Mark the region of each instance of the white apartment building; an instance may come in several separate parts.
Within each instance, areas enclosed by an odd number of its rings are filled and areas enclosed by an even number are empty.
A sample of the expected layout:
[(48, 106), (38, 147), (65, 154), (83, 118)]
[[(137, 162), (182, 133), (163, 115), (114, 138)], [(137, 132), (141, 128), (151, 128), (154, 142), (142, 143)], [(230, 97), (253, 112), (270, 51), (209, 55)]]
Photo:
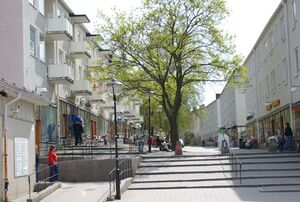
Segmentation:
[(246, 119), (245, 114), (245, 93), (243, 88), (233, 86), (229, 84), (230, 85), (226, 85), (219, 97), (220, 107), (219, 106), (220, 112), (220, 126), (227, 129), (232, 129), (233, 131), (237, 136), (245, 130)]
[[(72, 124), (74, 115), (80, 114), (84, 121), (85, 132), (92, 138), (99, 137), (108, 133), (112, 130), (111, 114), (111, 107), (113, 103), (105, 92), (105, 85), (96, 82), (92, 83), (88, 79), (90, 73), (89, 68), (107, 62), (111, 54), (102, 50), (99, 46), (95, 36), (90, 33), (82, 23), (90, 23), (87, 15), (76, 15), (63, 0), (4, 0), (1, 2), (0, 13), (1, 20), (0, 29), (1, 36), (0, 57), (1, 62), (0, 69), (0, 105), (1, 123), (7, 120), (7, 141), (1, 141), (1, 156), (4, 157), (2, 147), (7, 144), (7, 166), (3, 165), (1, 160), (1, 191), (0, 199), (7, 197), (9, 201), (28, 193), (27, 176), (34, 171), (36, 146), (41, 155), (46, 155), (49, 144), (60, 144), (68, 142), (72, 137)], [(140, 118), (139, 106), (133, 102), (119, 102), (130, 106), (125, 110), (134, 115), (125, 120), (131, 122), (134, 117)], [(4, 180), (7, 176), (9, 182), (8, 191), (4, 190)], [(124, 106), (120, 106), (118, 112), (123, 112)], [(1, 124), (2, 138), (5, 131)], [(124, 130), (127, 134), (129, 129), (127, 125)], [(3, 112), (7, 104), (7, 115)], [(111, 106), (105, 109), (105, 103)], [(15, 101), (8, 105), (11, 100)]]
[(220, 112), (219, 106), (220, 108), (219, 98), (218, 100), (219, 94), (217, 94), (217, 98), (211, 103), (205, 107), (204, 117), (199, 117), (199, 120), (193, 124), (195, 125), (199, 125), (199, 127), (197, 128), (194, 127), (194, 129), (199, 129), (197, 130), (199, 131), (194, 131), (195, 136), (199, 139), (207, 141), (209, 141), (214, 138), (217, 137), (217, 133), (220, 126), (220, 116), (219, 112)]
[(292, 127), (296, 139), (299, 140), (300, 134), (300, 105), (299, 107), (300, 95), (299, 89), (300, 80), (298, 77), (300, 69), (299, 62), (300, 28), (299, 19), (300, 21), (300, 2), (296, 0), (283, 0), (277, 8), (262, 32), (251, 52), (246, 59), (244, 63), (248, 66), (250, 84), (247, 90), (246, 99), (247, 133), (257, 138), (261, 147), (266, 146), (267, 138), (273, 135), (278, 128), (283, 133), (285, 122), (289, 122)]
[[(218, 130), (221, 128), (229, 129), (236, 135), (235, 140), (237, 142), (238, 137), (245, 129), (246, 120), (245, 115), (245, 94), (242, 89), (231, 85), (227, 84), (224, 88), (221, 94), (217, 94), (216, 99), (210, 104), (205, 108), (205, 113), (204, 117), (200, 117), (200, 126), (197, 131), (194, 132), (196, 136), (200, 136), (202, 140), (203, 139), (207, 140), (207, 141), (211, 140), (215, 140), (218, 134)], [(194, 130), (196, 129), (194, 126)]]

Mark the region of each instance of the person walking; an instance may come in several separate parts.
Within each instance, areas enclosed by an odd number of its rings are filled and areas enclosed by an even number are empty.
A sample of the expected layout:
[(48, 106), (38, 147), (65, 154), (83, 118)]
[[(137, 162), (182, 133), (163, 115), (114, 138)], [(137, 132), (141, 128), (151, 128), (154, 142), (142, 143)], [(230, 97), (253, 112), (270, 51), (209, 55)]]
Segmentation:
[(288, 122), (286, 122), (286, 125), (284, 133), (285, 139), (285, 149), (290, 150), (292, 150), (292, 143), (293, 133), (291, 128)]
[(84, 132), (83, 129), (82, 122), (78, 121), (75, 121), (74, 125), (73, 126), (73, 130), (75, 137), (75, 145), (81, 145), (82, 143), (82, 133)]
[(49, 149), (48, 156), (48, 164), (50, 169), (49, 180), (51, 182), (57, 181), (58, 179), (58, 172), (57, 157), (57, 153), (56, 155), (55, 150), (56, 146), (55, 145), (51, 145)]
[(40, 162), (39, 149), (37, 144), (35, 147), (36, 148), (35, 161), (35, 166), (36, 178), (36, 182), (40, 181), (39, 180), (39, 175), (40, 169), (39, 168)]

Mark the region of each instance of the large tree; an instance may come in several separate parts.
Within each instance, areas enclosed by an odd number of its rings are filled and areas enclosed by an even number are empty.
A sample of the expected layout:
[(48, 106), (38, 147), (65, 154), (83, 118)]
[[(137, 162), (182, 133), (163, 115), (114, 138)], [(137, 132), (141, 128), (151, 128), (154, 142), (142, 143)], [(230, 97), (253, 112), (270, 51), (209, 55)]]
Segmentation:
[[(109, 48), (114, 52), (114, 56), (109, 66), (104, 69), (100, 67), (96, 70), (102, 72), (102, 78), (109, 76), (113, 76), (122, 81), (128, 90), (133, 90), (145, 93), (146, 89), (151, 89), (155, 97), (162, 106), (168, 120), (170, 128), (171, 140), (174, 149), (175, 143), (178, 139), (178, 115), (182, 104), (190, 104), (189, 100), (184, 98), (191, 98), (200, 86), (207, 82), (211, 82), (226, 81), (230, 78), (243, 78), (242, 73), (245, 69), (240, 66), (241, 59), (236, 55), (231, 36), (227, 35), (221, 27), (222, 20), (229, 14), (224, 0), (145, 0), (142, 8), (131, 14), (117, 13), (115, 19), (101, 16), (106, 22), (105, 26), (98, 28)], [(231, 77), (231, 75), (238, 73), (240, 77)]]

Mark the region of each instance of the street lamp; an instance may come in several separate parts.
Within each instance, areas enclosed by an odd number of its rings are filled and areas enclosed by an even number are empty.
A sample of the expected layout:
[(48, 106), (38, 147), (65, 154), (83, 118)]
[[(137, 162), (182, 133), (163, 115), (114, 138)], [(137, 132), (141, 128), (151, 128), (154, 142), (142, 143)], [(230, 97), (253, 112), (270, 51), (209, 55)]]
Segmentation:
[(151, 109), (150, 100), (152, 99), (150, 99), (153, 94), (154, 93), (150, 90), (152, 89), (148, 89), (147, 91), (148, 97), (148, 120), (149, 124), (148, 131), (148, 152), (151, 152)]
[(116, 95), (115, 88), (122, 85), (122, 83), (114, 79), (112, 79), (108, 84), (107, 82), (106, 86), (110, 87), (111, 85), (113, 94), (114, 110), (114, 123), (115, 141), (115, 159), (116, 179), (116, 199), (121, 199), (120, 188), (120, 174), (118, 158), (118, 145), (117, 138), (118, 140), (117, 129), (117, 118), (116, 101)]
[(159, 118), (159, 132), (161, 128), (161, 118), (162, 106), (160, 105), (158, 106)]

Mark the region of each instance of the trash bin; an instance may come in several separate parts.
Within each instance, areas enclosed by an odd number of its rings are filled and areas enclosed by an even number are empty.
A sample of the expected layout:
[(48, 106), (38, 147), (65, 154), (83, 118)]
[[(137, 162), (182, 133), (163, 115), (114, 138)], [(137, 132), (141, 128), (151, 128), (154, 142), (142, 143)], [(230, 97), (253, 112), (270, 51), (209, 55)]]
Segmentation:
[(222, 139), (221, 146), (221, 154), (225, 154), (228, 153), (228, 145), (225, 139), (223, 141)]
[(270, 151), (275, 151), (276, 149), (276, 140), (274, 136), (270, 137), (268, 139), (268, 146), (269, 144), (268, 149)]
[(181, 141), (177, 141), (175, 147), (175, 155), (182, 155), (182, 146), (180, 142)]

